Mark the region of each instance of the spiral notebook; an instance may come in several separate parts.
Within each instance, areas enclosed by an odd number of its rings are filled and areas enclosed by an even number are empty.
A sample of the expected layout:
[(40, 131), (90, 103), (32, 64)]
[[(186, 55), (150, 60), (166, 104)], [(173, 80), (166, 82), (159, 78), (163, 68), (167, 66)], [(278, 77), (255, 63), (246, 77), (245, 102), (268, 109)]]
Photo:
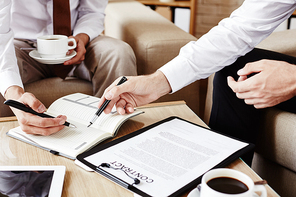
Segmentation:
[(200, 181), (203, 174), (208, 170), (219, 167), (224, 167), (238, 158), (245, 153), (253, 149), (254, 145), (232, 138), (177, 117), (170, 117), (154, 124), (122, 137), (103, 145), (94, 148), (77, 156), (76, 164), (89, 170), (95, 171), (113, 181), (123, 187), (141, 196), (178, 196), (197, 185)]

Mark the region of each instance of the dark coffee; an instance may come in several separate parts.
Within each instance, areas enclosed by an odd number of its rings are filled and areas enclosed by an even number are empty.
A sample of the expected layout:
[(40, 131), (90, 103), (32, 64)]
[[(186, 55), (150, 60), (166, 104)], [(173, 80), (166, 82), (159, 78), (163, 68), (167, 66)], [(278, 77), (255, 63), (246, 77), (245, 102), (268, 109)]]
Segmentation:
[(59, 38), (47, 38), (49, 39), (45, 39), (48, 40), (59, 40)]
[(237, 194), (242, 193), (248, 191), (248, 186), (242, 182), (236, 179), (228, 177), (218, 177), (212, 179), (207, 182), (208, 186), (213, 189), (219, 192), (229, 194)]

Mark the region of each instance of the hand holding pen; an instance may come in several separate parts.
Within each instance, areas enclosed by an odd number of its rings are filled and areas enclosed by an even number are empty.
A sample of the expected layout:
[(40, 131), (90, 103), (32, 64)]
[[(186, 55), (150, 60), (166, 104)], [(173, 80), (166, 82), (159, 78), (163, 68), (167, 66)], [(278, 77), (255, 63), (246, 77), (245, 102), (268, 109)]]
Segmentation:
[[(23, 131), (29, 134), (50, 135), (59, 131), (65, 127), (64, 123), (67, 117), (63, 115), (61, 115), (55, 118), (54, 117), (50, 118), (41, 118), (40, 116), (34, 115), (33, 116), (33, 112), (31, 113), (23, 112), (26, 110), (19, 110), (15, 107), (11, 106), (12, 105), (16, 106), (16, 103), (9, 101), (7, 102), (11, 107), (14, 113), (17, 117), (19, 123)], [(25, 93), (17, 100), (23, 102), (18, 107), (24, 105), (22, 106), (32, 110), (33, 108), (36, 113), (40, 114), (44, 114), (42, 113), (38, 113), (39, 112), (44, 112), (46, 108), (44, 106), (39, 100), (35, 98), (35, 96), (30, 93)], [(21, 102), (16, 102), (19, 103)]]
[[(87, 126), (89, 127), (93, 124), (105, 109), (108, 105), (110, 102), (110, 100), (105, 100), (103, 104), (101, 106), (97, 111), (90, 122), (91, 123)], [(117, 86), (127, 81), (127, 78), (124, 76), (123, 76), (118, 83)]]
[[(117, 80), (112, 83), (105, 91), (102, 97), (106, 99), (112, 101), (108, 105), (104, 111), (107, 114), (111, 112), (114, 105), (116, 106), (116, 109), (119, 114), (132, 113), (134, 112), (134, 108), (148, 104), (169, 93), (173, 91), (165, 75), (161, 71), (157, 70), (155, 73), (147, 75), (131, 76), (128, 77), (128, 81), (120, 86), (116, 86)], [(102, 99), (98, 104), (100, 107), (103, 103), (104, 99)]]

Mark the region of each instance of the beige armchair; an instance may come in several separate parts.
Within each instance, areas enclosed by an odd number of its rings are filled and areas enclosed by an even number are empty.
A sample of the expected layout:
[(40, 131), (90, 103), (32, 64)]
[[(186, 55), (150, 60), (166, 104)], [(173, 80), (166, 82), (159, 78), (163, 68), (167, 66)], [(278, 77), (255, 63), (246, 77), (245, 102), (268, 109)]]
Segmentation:
[[(282, 196), (296, 196), (296, 118), (296, 114), (286, 112), (273, 108), (266, 110), (265, 118), (262, 124), (262, 132), (260, 133), (253, 162), (252, 167), (262, 178), (267, 180), (269, 184), (276, 192)], [(270, 50), (275, 51), (294, 56), (296, 56), (296, 30), (289, 30), (285, 31), (272, 33), (269, 37), (259, 44), (257, 47)], [(208, 123), (210, 115), (212, 99), (211, 101), (212, 93), (212, 84), (213, 74), (208, 81), (208, 89), (205, 110), (205, 122)]]
[[(138, 74), (142, 75), (152, 73), (167, 62), (177, 56), (181, 47), (190, 41), (196, 40), (196, 38), (180, 29), (171, 22), (149, 8), (138, 2), (134, 1), (128, 2), (110, 2), (106, 8), (105, 35), (120, 39), (130, 44), (136, 54), (137, 62)], [(91, 95), (92, 93), (92, 84), (89, 82), (74, 78), (68, 78), (65, 80), (58, 78), (49, 78), (26, 85), (25, 90), (33, 93), (48, 107), (52, 102), (58, 98), (71, 93), (79, 92)], [(199, 82), (197, 82), (174, 94), (168, 95), (157, 101), (185, 100), (190, 107), (197, 113), (199, 109)], [(11, 111), (7, 106), (3, 105), (4, 98), (1, 95), (0, 102), (0, 116), (6, 116), (13, 115)]]

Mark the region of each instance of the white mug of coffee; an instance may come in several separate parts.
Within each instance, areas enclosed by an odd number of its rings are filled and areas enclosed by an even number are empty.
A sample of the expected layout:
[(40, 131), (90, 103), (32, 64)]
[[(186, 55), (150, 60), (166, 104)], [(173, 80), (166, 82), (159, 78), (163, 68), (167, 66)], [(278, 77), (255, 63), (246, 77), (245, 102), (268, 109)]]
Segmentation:
[(214, 169), (209, 171), (203, 175), (200, 187), (200, 197), (252, 197), (256, 196), (255, 191), (261, 193), (260, 197), (267, 197), (267, 193), (264, 185), (255, 185), (253, 180), (250, 177), (243, 173), (232, 169), (221, 168), (219, 169)]
[[(76, 40), (73, 38), (68, 38), (67, 36), (61, 35), (44, 35), (46, 36), (41, 36), (37, 38), (37, 50), (41, 58), (61, 58), (65, 57), (68, 50), (75, 49), (77, 44), (76, 45)], [(72, 45), (71, 46), (68, 44), (72, 43)]]

